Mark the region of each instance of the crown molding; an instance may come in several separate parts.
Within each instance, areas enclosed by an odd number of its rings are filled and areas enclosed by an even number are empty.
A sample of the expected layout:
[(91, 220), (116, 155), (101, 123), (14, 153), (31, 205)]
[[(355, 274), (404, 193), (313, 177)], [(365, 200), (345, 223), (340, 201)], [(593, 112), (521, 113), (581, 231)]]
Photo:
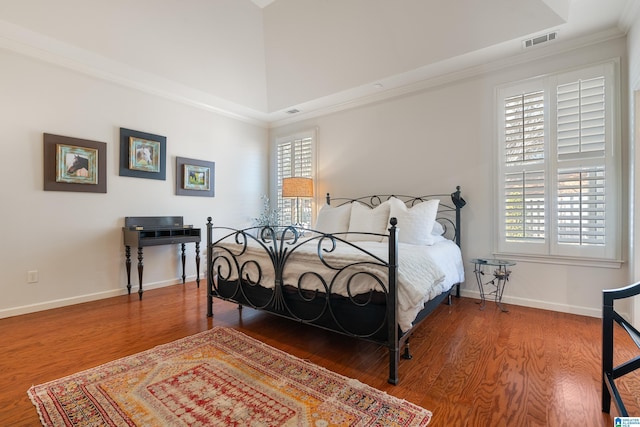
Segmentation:
[(158, 76), (96, 54), (92, 52), (35, 32), (5, 21), (0, 20), (0, 48), (25, 56), (126, 87), (218, 114), (230, 118), (262, 127), (268, 127), (268, 114), (254, 110)]
[[(506, 53), (490, 53), (495, 48), (489, 48), (416, 70), (404, 74), (413, 74), (413, 77), (405, 77), (406, 80), (413, 79), (413, 83), (398, 86), (379, 92), (337, 102), (329, 102), (332, 96), (312, 102), (325, 103), (326, 107), (314, 108), (303, 105), (296, 106), (301, 112), (292, 117), (270, 121), (270, 128), (276, 128), (326, 115), (383, 101), (422, 92), (464, 80), (499, 71), (504, 69), (558, 55), (625, 36), (618, 28), (608, 30), (565, 41), (556, 41), (544, 46), (534, 47), (523, 51), (519, 41), (506, 43), (513, 44), (519, 53), (514, 54), (514, 48)], [(375, 85), (373, 82), (362, 87), (362, 92)], [(402, 80), (403, 76), (398, 74), (395, 79)]]
[[(261, 112), (243, 106), (110, 59), (5, 21), (0, 20), (0, 48), (110, 82), (257, 126), (265, 128), (275, 128), (326, 115), (423, 91), (531, 61), (537, 60), (624, 36), (620, 29), (612, 29), (566, 41), (558, 41), (523, 51), (519, 41), (513, 41), (434, 64), (304, 103), (275, 112)], [(286, 111), (294, 108), (300, 110), (298, 114), (288, 117)], [(635, 2), (632, 8), (638, 12), (640, 8)], [(377, 85), (384, 89), (372, 90)]]

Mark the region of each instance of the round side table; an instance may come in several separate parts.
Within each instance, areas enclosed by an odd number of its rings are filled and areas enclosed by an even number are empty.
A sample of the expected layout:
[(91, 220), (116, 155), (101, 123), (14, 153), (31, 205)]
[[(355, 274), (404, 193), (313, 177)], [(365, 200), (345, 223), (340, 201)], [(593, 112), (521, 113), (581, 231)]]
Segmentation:
[[(488, 295), (494, 295), (495, 302), (504, 313), (509, 311), (502, 303), (502, 298), (506, 282), (508, 282), (511, 271), (508, 267), (516, 265), (516, 262), (502, 259), (484, 258), (477, 258), (469, 261), (474, 264), (474, 273), (476, 277), (481, 299), (480, 304), (480, 309), (483, 310), (486, 305), (486, 299), (485, 286), (491, 285), (495, 288), (488, 293)], [(491, 281), (483, 282), (483, 277), (486, 269), (493, 269)]]

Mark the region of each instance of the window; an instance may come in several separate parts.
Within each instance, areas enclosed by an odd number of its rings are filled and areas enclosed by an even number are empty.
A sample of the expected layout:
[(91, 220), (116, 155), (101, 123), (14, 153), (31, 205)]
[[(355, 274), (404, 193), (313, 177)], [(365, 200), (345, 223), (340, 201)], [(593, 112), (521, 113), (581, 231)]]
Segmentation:
[(581, 70), (543, 77), (498, 88), (497, 93), (499, 154), (498, 161), (498, 253), (610, 260), (618, 260), (620, 256), (619, 180), (620, 172), (618, 127), (615, 118), (617, 99), (616, 63), (612, 62)]
[(299, 223), (306, 226), (311, 226), (313, 219), (313, 198), (286, 198), (282, 196), (282, 183), (284, 178), (295, 177), (311, 178), (315, 181), (315, 130), (300, 134), (276, 139), (275, 150), (275, 166), (274, 182), (276, 206), (280, 214), (280, 225), (287, 225)]

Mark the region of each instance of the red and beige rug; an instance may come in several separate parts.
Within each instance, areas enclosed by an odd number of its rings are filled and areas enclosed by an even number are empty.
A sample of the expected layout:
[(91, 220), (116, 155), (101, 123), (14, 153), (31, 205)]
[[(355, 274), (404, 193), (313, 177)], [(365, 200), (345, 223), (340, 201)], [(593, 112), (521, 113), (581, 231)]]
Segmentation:
[(63, 378), (30, 388), (28, 394), (38, 411), (42, 424), (46, 426), (331, 426), (427, 426), (432, 414), (427, 410), (389, 395), (355, 380), (337, 374), (269, 346), (232, 329), (215, 327), (208, 331), (167, 344)]

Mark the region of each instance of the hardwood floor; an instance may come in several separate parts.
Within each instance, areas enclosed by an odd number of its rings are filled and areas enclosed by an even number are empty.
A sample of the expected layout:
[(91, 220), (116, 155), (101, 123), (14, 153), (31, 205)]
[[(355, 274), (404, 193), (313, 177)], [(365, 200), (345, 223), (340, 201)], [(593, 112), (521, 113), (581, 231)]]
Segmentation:
[[(215, 325), (235, 328), (270, 345), (429, 409), (433, 412), (432, 426), (613, 426), (613, 415), (602, 414), (600, 408), (601, 323), (599, 319), (513, 306), (508, 313), (502, 313), (491, 303), (481, 312), (473, 299), (454, 299), (453, 306), (442, 305), (416, 331), (410, 343), (414, 359), (400, 363), (400, 385), (387, 384), (388, 351), (384, 348), (248, 309), (238, 310), (235, 305), (216, 300), (214, 304), (215, 319), (206, 318), (206, 289), (188, 283), (145, 292), (142, 302), (134, 294), (0, 320), (0, 426), (39, 426), (38, 416), (26, 393), (31, 385), (48, 381), (208, 329)], [(640, 416), (639, 375), (633, 375), (620, 381), (629, 412)], [(618, 346), (616, 357), (631, 358), (638, 350), (617, 331)]]

